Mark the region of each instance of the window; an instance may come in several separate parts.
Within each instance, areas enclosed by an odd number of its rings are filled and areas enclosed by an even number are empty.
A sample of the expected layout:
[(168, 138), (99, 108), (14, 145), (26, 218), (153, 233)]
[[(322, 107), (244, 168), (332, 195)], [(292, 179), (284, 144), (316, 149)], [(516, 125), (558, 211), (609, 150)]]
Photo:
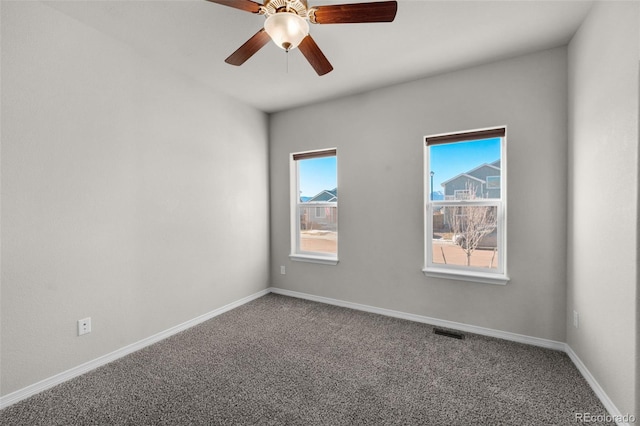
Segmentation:
[(338, 225), (337, 149), (327, 149), (323, 150), (291, 154), (290, 164), (291, 190), (291, 252), (290, 259), (295, 260), (331, 264), (337, 264)]
[(487, 176), (486, 180), (487, 186), (486, 186), (488, 190), (493, 189), (499, 189), (500, 187), (500, 176)]
[(431, 276), (504, 285), (509, 279), (506, 272), (506, 129), (502, 127), (442, 135), (426, 136), (425, 142), (425, 275)]

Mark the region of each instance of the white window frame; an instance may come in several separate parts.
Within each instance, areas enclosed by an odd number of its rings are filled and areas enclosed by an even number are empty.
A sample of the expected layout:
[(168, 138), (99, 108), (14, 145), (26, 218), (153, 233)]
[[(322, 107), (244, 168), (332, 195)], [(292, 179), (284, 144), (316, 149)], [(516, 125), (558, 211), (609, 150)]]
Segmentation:
[[(506, 157), (507, 138), (506, 125), (495, 128), (476, 129), (463, 132), (425, 136), (423, 140), (424, 154), (424, 203), (425, 207), (424, 224), (424, 246), (425, 260), (423, 272), (426, 276), (440, 278), (484, 283), (505, 285), (509, 280), (507, 273), (507, 248), (506, 241), (507, 222)], [(489, 130), (504, 129), (504, 135), (501, 139), (500, 199), (491, 199), (487, 198), (471, 200), (431, 200), (429, 196), (431, 181), (429, 155), (429, 146), (424, 142), (429, 138), (453, 135), (463, 135), (467, 133), (476, 133)], [(441, 264), (433, 262), (433, 217), (434, 211), (447, 207), (455, 207), (459, 206), (495, 206), (497, 211), (497, 245), (498, 267), (496, 271), (488, 271), (487, 269), (461, 265)]]
[(300, 247), (300, 218), (301, 208), (311, 208), (315, 217), (318, 208), (325, 209), (329, 207), (338, 209), (338, 202), (336, 201), (302, 203), (300, 200), (299, 171), (299, 160), (294, 159), (295, 156), (304, 155), (309, 155), (312, 159), (314, 154), (329, 151), (334, 151), (337, 165), (337, 148), (327, 148), (327, 149), (290, 153), (290, 203), (291, 251), (289, 256), (291, 260), (298, 261), (324, 264), (335, 265), (338, 263), (338, 253), (333, 254), (329, 253), (302, 251)]

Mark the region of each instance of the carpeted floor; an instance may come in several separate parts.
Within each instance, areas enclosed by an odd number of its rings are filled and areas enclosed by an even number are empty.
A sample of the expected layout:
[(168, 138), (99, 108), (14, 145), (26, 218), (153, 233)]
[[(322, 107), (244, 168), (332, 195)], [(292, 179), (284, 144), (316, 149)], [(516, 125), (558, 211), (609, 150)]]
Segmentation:
[(11, 406), (0, 412), (0, 425), (282, 425), (549, 425), (576, 424), (575, 413), (606, 414), (603, 406), (567, 356), (561, 352), (470, 334), (463, 340), (435, 335), (431, 326), (277, 295), (269, 294), (172, 337)]

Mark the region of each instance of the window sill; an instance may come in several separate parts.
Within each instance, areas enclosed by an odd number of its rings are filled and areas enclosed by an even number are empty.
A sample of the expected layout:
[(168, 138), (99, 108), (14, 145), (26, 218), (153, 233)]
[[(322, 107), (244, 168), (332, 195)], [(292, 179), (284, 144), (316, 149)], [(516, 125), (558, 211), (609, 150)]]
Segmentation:
[(501, 274), (494, 274), (478, 272), (471, 272), (448, 269), (430, 269), (423, 269), (424, 276), (449, 279), (462, 281), (483, 283), (487, 284), (506, 285), (510, 279), (507, 275)]
[(291, 260), (295, 261), (324, 264), (331, 265), (338, 265), (338, 259), (333, 257), (316, 256), (312, 255), (292, 254), (288, 256)]

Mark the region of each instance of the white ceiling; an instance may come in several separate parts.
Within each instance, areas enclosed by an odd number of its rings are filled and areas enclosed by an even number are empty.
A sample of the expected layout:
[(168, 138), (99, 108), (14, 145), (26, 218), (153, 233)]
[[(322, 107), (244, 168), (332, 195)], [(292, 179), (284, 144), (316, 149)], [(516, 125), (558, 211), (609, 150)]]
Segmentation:
[[(563, 45), (569, 41), (589, 11), (593, 1), (562, 0), (550, 1), (483, 1), (437, 1), (399, 0), (397, 17), (393, 23), (359, 24), (311, 25), (311, 34), (334, 67), (334, 71), (319, 78), (297, 49), (286, 53), (271, 42), (240, 67), (228, 65), (223, 60), (260, 29), (265, 19), (261, 16), (202, 0), (144, 1), (106, 1), (47, 1), (46, 4), (82, 22), (131, 46), (143, 55), (266, 112), (273, 112), (344, 95), (363, 91), (517, 55)], [(351, 0), (309, 0), (309, 6), (355, 2)]]

